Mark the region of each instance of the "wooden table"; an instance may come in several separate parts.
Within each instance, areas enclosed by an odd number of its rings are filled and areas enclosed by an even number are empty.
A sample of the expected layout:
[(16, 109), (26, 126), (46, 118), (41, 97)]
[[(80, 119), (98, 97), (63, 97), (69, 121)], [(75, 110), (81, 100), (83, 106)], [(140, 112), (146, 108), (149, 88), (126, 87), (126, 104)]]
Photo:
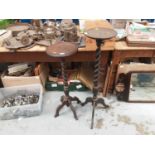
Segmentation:
[(113, 92), (114, 88), (115, 79), (117, 70), (117, 68), (120, 62), (121, 62), (125, 59), (134, 58), (151, 58), (155, 57), (155, 47), (129, 47), (125, 41), (120, 41), (115, 43), (115, 49), (112, 55), (112, 59), (111, 63), (110, 70), (109, 80), (107, 86), (107, 92), (109, 91), (111, 93)]
[[(61, 60), (59, 58), (55, 58), (49, 57), (46, 53), (46, 47), (40, 46), (37, 45), (29, 49), (17, 50), (16, 52), (12, 52), (4, 47), (0, 47), (0, 62), (57, 62)], [(77, 62), (85, 62), (94, 61), (95, 59), (95, 55), (96, 45), (94, 40), (87, 38), (86, 39), (86, 47), (83, 48), (79, 48), (77, 54), (66, 58), (66, 61)], [(105, 45), (102, 48), (101, 64), (102, 66), (106, 66), (108, 63), (109, 59), (109, 55), (113, 53), (112, 52), (114, 49), (115, 42), (112, 38), (112, 40), (106, 41)], [(99, 27), (112, 28), (112, 27), (107, 21), (103, 20), (97, 20), (95, 21), (86, 21), (85, 24), (86, 29), (92, 28), (97, 26)]]
[[(37, 45), (29, 49), (17, 50), (16, 52), (12, 52), (4, 47), (0, 47), (0, 62), (21, 62), (25, 61), (30, 62), (56, 62), (60, 60), (58, 59), (49, 57), (46, 53), (46, 47), (45, 47)], [(88, 61), (94, 61), (95, 59), (95, 55), (96, 45), (94, 40), (87, 38), (86, 39), (86, 47), (80, 48), (79, 49), (77, 55), (73, 56), (67, 58), (67, 61), (71, 61), (76, 62), (81, 61), (79, 62)], [(107, 21), (103, 20), (98, 20), (94, 21), (86, 21), (85, 24), (86, 29), (87, 29), (98, 26), (100, 27), (111, 28), (113, 27)], [(106, 41), (105, 45), (102, 48), (103, 53), (101, 54), (106, 56), (108, 53), (108, 51), (113, 51), (114, 49), (114, 44), (115, 44), (114, 40), (109, 40), (111, 41)], [(105, 58), (103, 57), (102, 57), (103, 59)]]

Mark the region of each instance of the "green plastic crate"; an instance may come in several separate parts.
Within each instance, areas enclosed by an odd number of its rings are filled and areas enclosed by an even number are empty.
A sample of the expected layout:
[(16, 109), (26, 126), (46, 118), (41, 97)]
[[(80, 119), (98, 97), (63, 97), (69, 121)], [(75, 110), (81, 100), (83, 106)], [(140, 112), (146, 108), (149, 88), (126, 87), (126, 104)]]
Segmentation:
[[(64, 89), (63, 85), (61, 84), (57, 84), (59, 83), (47, 81), (45, 85), (45, 89), (48, 91), (63, 91)], [(87, 87), (82, 84), (78, 82), (70, 82), (69, 87), (69, 91), (86, 91), (89, 89)]]

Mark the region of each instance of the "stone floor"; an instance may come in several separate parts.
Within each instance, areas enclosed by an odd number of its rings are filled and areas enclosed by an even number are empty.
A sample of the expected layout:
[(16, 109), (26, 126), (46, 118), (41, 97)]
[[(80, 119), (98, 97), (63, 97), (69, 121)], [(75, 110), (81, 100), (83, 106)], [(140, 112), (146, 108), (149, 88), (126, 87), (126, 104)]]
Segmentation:
[[(105, 110), (99, 106), (97, 109), (95, 115), (95, 127), (92, 131), (90, 128), (92, 107), (91, 104), (87, 104), (86, 106), (82, 107), (79, 105), (74, 104), (78, 115), (79, 119), (78, 121), (74, 120), (72, 112), (66, 107), (62, 110), (58, 118), (54, 118), (54, 113), (56, 108), (59, 103), (59, 99), (63, 92), (47, 92), (44, 94), (43, 109), (42, 114), (39, 116), (27, 118), (22, 118), (11, 120), (0, 121), (0, 134), (70, 134), (68, 135), (77, 134), (111, 134), (122, 134), (120, 135), (129, 134), (127, 135), (136, 134), (155, 134), (155, 104), (145, 103), (147, 104), (139, 104), (141, 103), (136, 104), (132, 103), (118, 102), (114, 97), (106, 98), (105, 100), (107, 104), (110, 104), (110, 110)], [(84, 101), (86, 97), (92, 94), (89, 92), (72, 92), (71, 95), (79, 96), (82, 101)]]

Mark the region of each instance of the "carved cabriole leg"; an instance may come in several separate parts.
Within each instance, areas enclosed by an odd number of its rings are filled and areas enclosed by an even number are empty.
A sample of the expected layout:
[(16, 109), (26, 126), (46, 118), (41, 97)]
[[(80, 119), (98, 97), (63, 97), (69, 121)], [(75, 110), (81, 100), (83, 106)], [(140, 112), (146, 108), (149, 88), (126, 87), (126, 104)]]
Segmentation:
[(78, 118), (75, 110), (72, 104), (70, 104), (70, 108), (72, 111), (75, 119), (78, 120)]
[(55, 117), (58, 117), (59, 115), (60, 110), (64, 107), (65, 104), (63, 102), (62, 104), (58, 106), (56, 110)]
[(105, 104), (105, 103), (103, 98), (98, 98), (96, 101), (96, 106), (99, 104), (103, 105), (104, 108), (109, 108), (109, 106)]
[(75, 97), (70, 97), (71, 101), (77, 101), (78, 104), (82, 103), (81, 102), (78, 97), (74, 96)]
[(88, 103), (91, 102), (93, 105), (93, 98), (91, 97), (87, 97), (84, 103), (80, 104), (83, 106), (84, 106)]

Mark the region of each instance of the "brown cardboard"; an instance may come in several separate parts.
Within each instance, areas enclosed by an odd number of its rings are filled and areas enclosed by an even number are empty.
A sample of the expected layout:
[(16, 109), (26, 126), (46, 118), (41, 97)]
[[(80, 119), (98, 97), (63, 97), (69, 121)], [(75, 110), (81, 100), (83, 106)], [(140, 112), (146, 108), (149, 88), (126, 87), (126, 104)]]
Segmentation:
[(43, 88), (45, 85), (46, 80), (48, 76), (49, 71), (48, 68), (48, 66), (47, 65), (42, 63), (43, 64), (39, 64), (38, 70), (39, 68), (39, 75), (28, 77), (23, 77), (7, 76), (6, 77), (5, 73), (4, 71), (2, 75), (1, 74), (1, 79), (4, 87), (20, 86), (21, 85), (37, 84), (42, 84)]

